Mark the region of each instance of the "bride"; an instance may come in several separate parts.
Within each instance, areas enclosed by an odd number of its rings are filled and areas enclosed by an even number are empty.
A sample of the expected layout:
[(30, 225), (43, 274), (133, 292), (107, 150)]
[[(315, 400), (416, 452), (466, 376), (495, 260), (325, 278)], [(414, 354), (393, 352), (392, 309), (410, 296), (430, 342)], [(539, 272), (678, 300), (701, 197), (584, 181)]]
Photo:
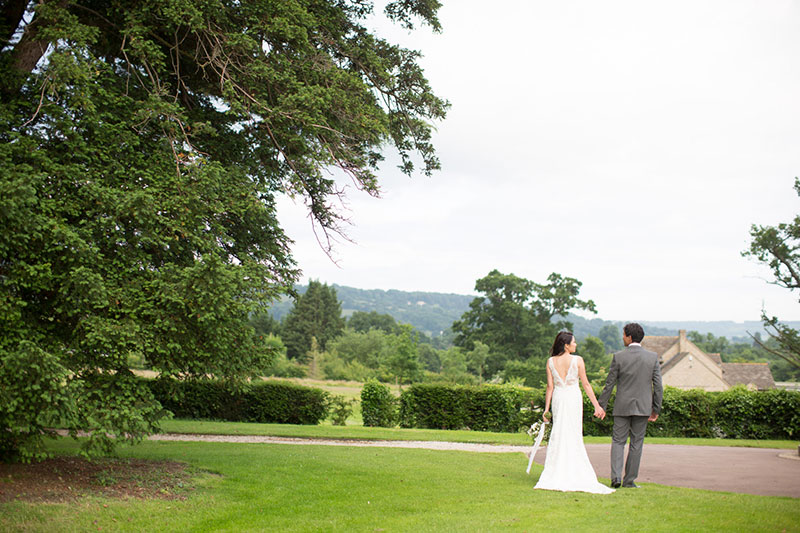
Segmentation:
[(547, 420), (552, 399), (553, 415), (553, 422), (548, 443), (544, 469), (534, 488), (562, 491), (578, 491), (603, 494), (613, 493), (614, 490), (598, 482), (596, 475), (588, 458), (583, 442), (582, 428), (583, 400), (578, 383), (580, 381), (595, 409), (594, 416), (603, 417), (604, 413), (598, 402), (586, 376), (584, 360), (579, 356), (571, 355), (576, 351), (577, 344), (571, 332), (562, 331), (556, 336), (547, 365), (547, 383), (544, 418)]

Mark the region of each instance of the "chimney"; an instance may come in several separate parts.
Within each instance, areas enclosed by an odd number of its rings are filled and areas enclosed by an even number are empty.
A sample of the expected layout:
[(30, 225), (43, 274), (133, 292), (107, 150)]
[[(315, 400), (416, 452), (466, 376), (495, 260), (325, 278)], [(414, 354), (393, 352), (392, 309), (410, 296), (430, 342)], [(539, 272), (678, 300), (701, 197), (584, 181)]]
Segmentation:
[(688, 342), (686, 334), (686, 330), (681, 329), (683, 330), (679, 330), (678, 349), (678, 353), (683, 353), (688, 351)]

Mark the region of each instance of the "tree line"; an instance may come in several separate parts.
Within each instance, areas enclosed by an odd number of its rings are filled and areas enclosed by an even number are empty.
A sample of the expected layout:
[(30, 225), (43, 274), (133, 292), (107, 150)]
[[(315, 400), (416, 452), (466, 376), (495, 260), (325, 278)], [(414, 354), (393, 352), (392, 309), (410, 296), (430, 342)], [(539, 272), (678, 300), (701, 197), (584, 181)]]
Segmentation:
[[(363, 381), (373, 378), (401, 383), (441, 381), (464, 384), (491, 382), (518, 383), (539, 387), (546, 379), (544, 364), (553, 338), (560, 329), (572, 327), (568, 321), (552, 321), (572, 309), (594, 310), (594, 303), (578, 298), (581, 281), (554, 273), (542, 284), (494, 270), (476, 282), (476, 290), (484, 295), (475, 298), (461, 318), (453, 323), (448, 334), (432, 338), (387, 314), (357, 311), (345, 320), (334, 287), (311, 280), (305, 293), (298, 295), (290, 312), (279, 323), (268, 312), (253, 316), (251, 323), (259, 336), (265, 336), (277, 355), (268, 371), (274, 375)], [(610, 361), (607, 350), (622, 347), (618, 329), (610, 326), (601, 332), (606, 341), (593, 337), (584, 338), (581, 352), (587, 361), (587, 369), (592, 377), (601, 378)]]

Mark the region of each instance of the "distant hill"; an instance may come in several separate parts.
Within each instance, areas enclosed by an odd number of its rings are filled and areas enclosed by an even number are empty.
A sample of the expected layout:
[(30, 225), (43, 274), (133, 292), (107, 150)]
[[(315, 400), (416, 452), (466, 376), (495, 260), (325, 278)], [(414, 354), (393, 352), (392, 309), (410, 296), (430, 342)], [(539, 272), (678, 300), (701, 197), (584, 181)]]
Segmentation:
[[(342, 305), (343, 315), (348, 316), (357, 311), (375, 311), (382, 314), (389, 314), (399, 322), (410, 324), (420, 331), (432, 337), (438, 336), (452, 325), (468, 308), (474, 296), (427, 292), (410, 292), (395, 290), (384, 290), (376, 289), (370, 290), (360, 289), (332, 284)], [(270, 308), (271, 315), (279, 320), (292, 309), (293, 301), (287, 297)], [(298, 293), (304, 293), (307, 286), (295, 286)]]
[[(469, 309), (469, 304), (476, 296), (428, 292), (410, 292), (397, 290), (361, 289), (333, 284), (339, 299), (342, 303), (343, 314), (348, 317), (355, 311), (375, 311), (382, 314), (389, 314), (401, 323), (407, 323), (430, 336), (436, 337), (446, 330)], [(735, 322), (731, 321), (688, 321), (684, 322), (672, 321), (640, 321), (648, 335), (677, 335), (680, 329), (727, 337), (731, 340), (749, 342), (748, 333), (764, 332), (760, 321)], [(595, 336), (604, 325), (611, 324), (621, 328), (627, 322), (619, 320), (605, 320), (598, 318), (584, 318), (570, 313), (567, 318), (574, 326), (574, 332), (580, 341), (590, 335)], [(293, 301), (285, 296), (281, 301), (273, 305), (269, 311), (278, 321), (292, 309)], [(300, 293), (305, 293), (306, 286), (298, 285), (295, 289)], [(792, 327), (800, 330), (800, 322), (787, 322)]]

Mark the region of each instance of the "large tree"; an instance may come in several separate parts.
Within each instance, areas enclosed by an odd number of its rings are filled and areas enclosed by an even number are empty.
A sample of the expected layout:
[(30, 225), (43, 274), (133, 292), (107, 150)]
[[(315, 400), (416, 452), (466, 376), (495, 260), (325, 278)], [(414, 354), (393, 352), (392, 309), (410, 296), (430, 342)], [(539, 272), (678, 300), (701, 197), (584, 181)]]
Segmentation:
[(552, 273), (543, 285), (511, 274), (503, 274), (494, 269), (487, 276), (476, 281), (475, 290), (484, 295), (475, 298), (470, 304), (470, 309), (451, 327), (456, 334), (454, 344), (472, 350), (476, 341), (480, 341), (489, 347), (492, 354), (486, 361), (487, 375), (492, 375), (501, 369), (507, 360), (524, 361), (532, 357), (539, 359), (546, 356), (555, 335), (560, 329), (572, 327), (565, 321), (552, 322), (556, 316), (565, 316), (571, 308), (595, 311), (595, 305), (591, 300), (583, 301), (578, 296), (582, 283), (576, 279)]
[[(774, 276), (774, 283), (791, 291), (800, 290), (800, 214), (792, 222), (781, 223), (776, 226), (766, 226), (752, 225), (750, 233), (752, 239), (749, 249), (743, 252), (744, 256), (752, 257), (769, 266)], [(774, 342), (774, 346), (753, 338), (761, 348), (783, 359), (795, 367), (800, 368), (800, 332), (781, 322), (778, 317), (769, 315), (766, 310), (762, 310), (762, 320), (769, 336)], [(795, 178), (794, 189), (800, 197), (800, 179)]]
[[(32, 457), (47, 427), (61, 423), (72, 431), (89, 430), (88, 450), (107, 450), (117, 438), (135, 441), (158, 427), (159, 406), (128, 370), (127, 359), (134, 354), (163, 376), (247, 378), (270, 361), (270, 351), (248, 324), (248, 317), (293, 284), (299, 276), (274, 210), (277, 196), (285, 194), (305, 203), (324, 247), (344, 222), (337, 202), (345, 186), (340, 175), (371, 195), (380, 193), (376, 173), (385, 145), (397, 147), (404, 172), (411, 173), (415, 156), (426, 174), (439, 166), (430, 142), (431, 122), (444, 116), (447, 103), (433, 95), (418, 63), (419, 54), (388, 43), (364, 28), (374, 6), (369, 0), (138, 0), (0, 0), (0, 323), (0, 455)], [(407, 28), (418, 21), (439, 31), (436, 0), (389, 1), (384, 13)]]

